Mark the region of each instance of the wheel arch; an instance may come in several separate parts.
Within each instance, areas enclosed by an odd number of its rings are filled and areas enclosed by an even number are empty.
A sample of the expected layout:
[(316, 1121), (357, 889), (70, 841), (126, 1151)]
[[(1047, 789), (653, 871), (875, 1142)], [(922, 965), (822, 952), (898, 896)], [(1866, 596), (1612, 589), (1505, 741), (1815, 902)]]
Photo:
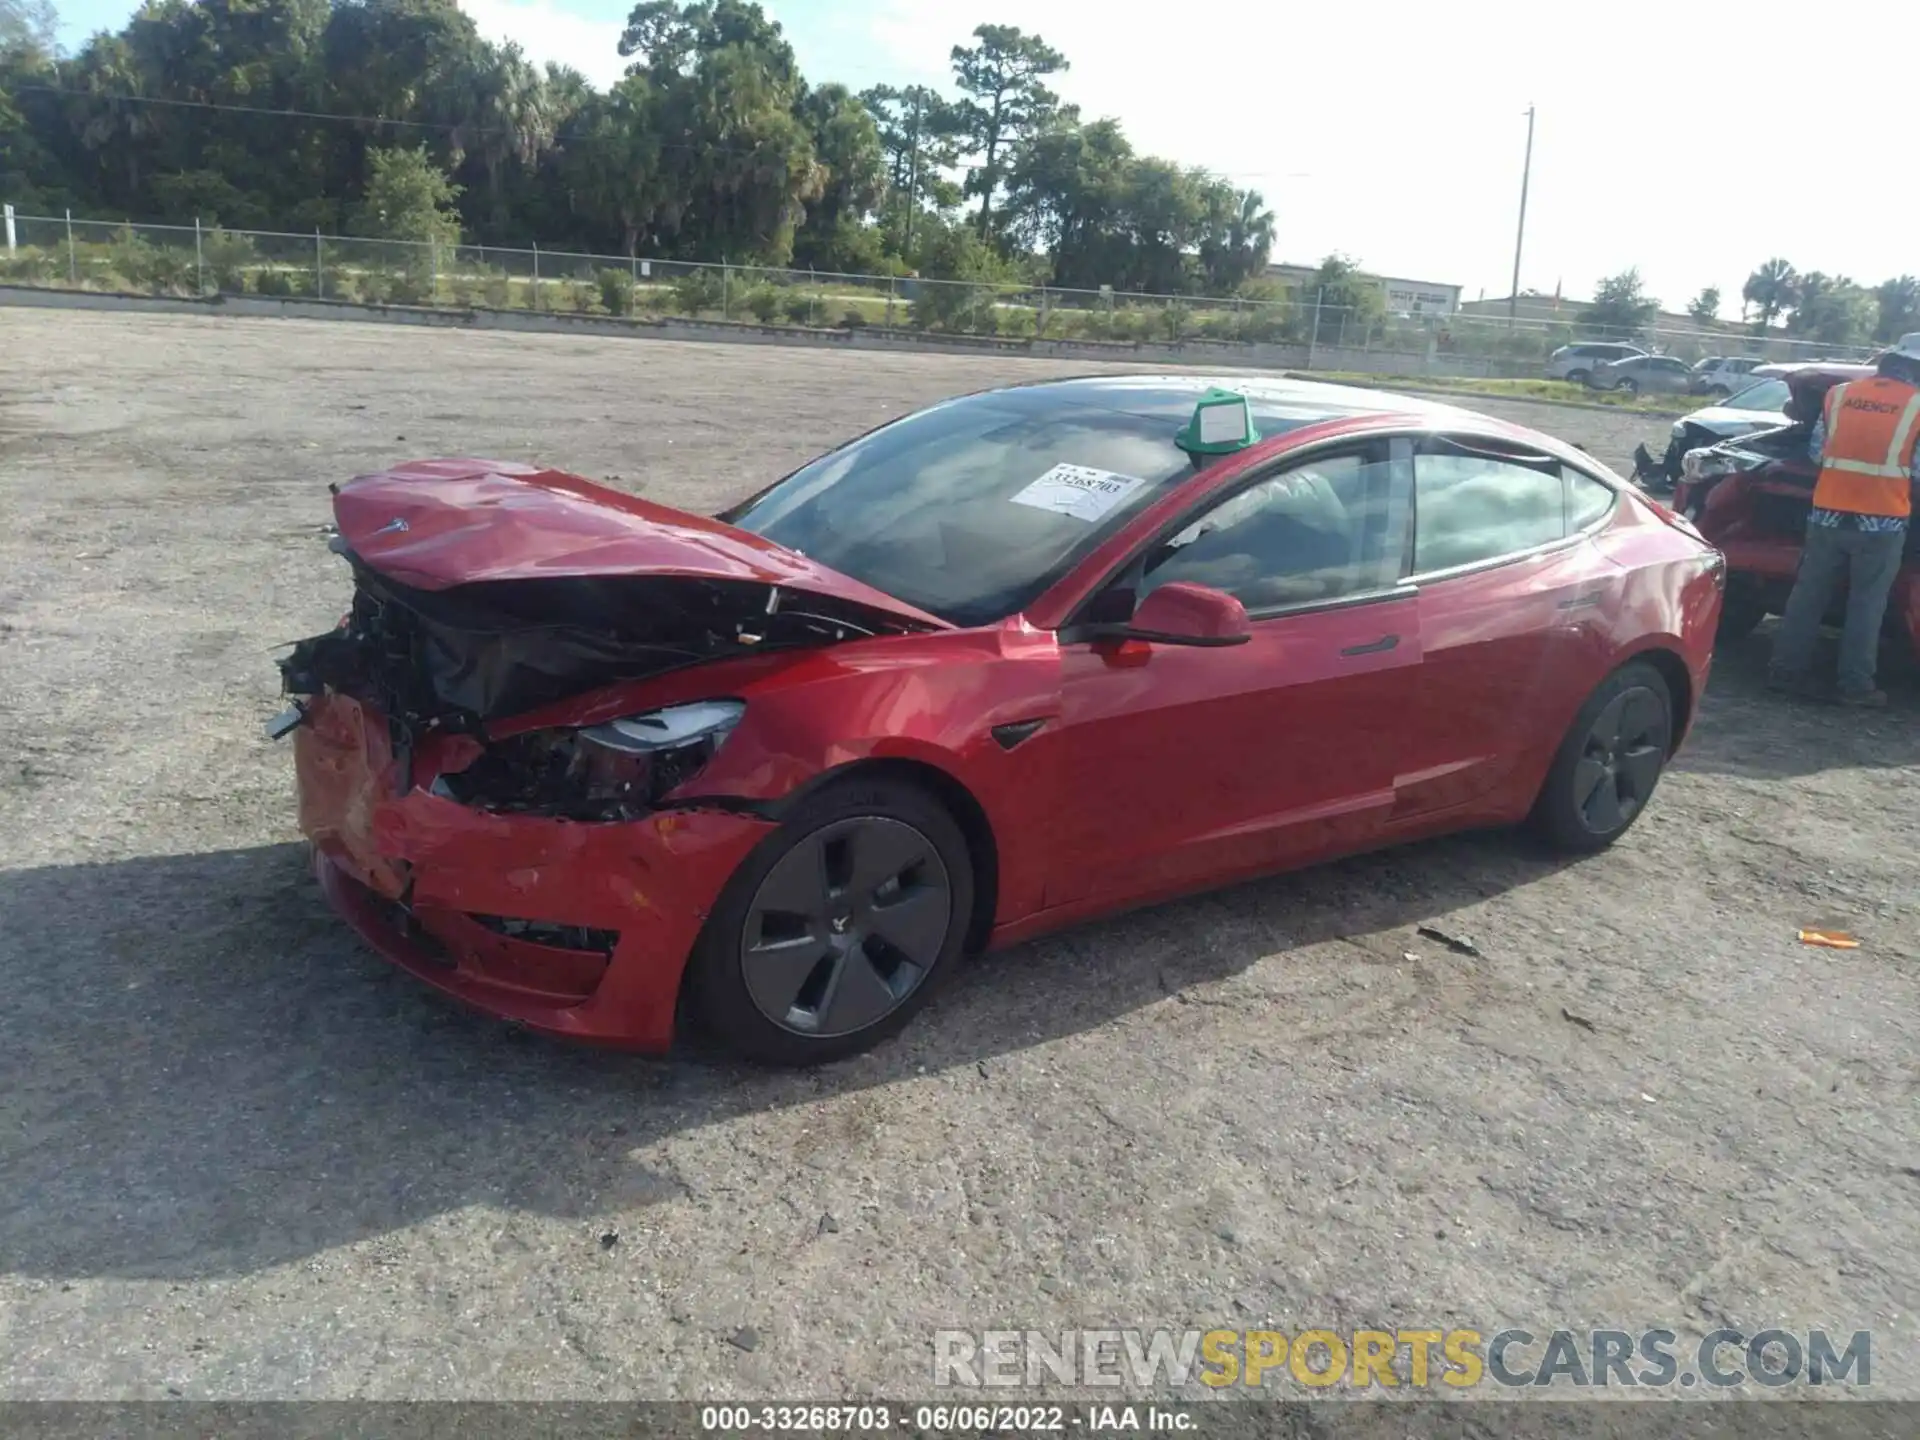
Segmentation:
[(1609, 677), (1627, 664), (1640, 660), (1654, 667), (1666, 683), (1672, 707), (1669, 746), (1669, 757), (1676, 753), (1692, 722), (1696, 700), (1691, 673), (1684, 658), (1675, 650), (1659, 643), (1625, 656), (1609, 673)]
[(926, 790), (946, 808), (963, 834), (974, 873), (972, 913), (969, 917), (965, 949), (972, 954), (984, 949), (997, 915), (999, 884), (999, 847), (985, 808), (967, 785), (946, 769), (921, 759), (894, 755), (861, 758), (825, 771), (782, 799), (779, 809), (782, 814), (823, 787), (850, 779), (888, 778)]

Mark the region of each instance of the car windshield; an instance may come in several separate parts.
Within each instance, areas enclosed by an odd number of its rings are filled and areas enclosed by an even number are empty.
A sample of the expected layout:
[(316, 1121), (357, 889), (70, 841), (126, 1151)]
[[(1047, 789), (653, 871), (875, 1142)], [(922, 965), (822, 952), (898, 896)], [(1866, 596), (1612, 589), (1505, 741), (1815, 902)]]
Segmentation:
[[(1120, 378), (1008, 389), (952, 400), (898, 420), (810, 463), (722, 518), (958, 625), (985, 624), (1021, 610), (1120, 527), (1195, 469), (1173, 438), (1191, 415), (1205, 384)], [(1368, 406), (1313, 405), (1247, 389), (1256, 427), (1263, 437)]]
[(1790, 398), (1790, 389), (1786, 382), (1776, 379), (1766, 379), (1740, 390), (1724, 402), (1724, 408), (1730, 409), (1783, 414)]

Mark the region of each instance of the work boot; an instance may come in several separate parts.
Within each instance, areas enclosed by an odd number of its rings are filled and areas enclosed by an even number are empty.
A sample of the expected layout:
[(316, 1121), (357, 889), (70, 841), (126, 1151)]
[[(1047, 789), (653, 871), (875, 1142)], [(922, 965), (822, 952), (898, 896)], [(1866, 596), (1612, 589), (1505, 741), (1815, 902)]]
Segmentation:
[(1818, 681), (1807, 672), (1775, 670), (1769, 670), (1766, 684), (1769, 690), (1795, 698), (1820, 701), (1826, 697)]
[(1837, 698), (1839, 704), (1847, 707), (1877, 709), (1886, 707), (1888, 703), (1888, 694), (1881, 689), (1870, 689), (1865, 691), (1851, 692), (1842, 691)]

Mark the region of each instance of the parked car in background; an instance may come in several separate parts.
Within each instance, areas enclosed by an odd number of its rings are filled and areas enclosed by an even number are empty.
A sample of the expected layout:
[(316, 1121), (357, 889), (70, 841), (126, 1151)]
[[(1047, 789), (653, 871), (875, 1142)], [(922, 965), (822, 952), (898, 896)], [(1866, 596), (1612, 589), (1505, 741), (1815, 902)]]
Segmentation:
[(1645, 393), (1689, 393), (1693, 374), (1684, 361), (1670, 356), (1642, 355), (1596, 367), (1587, 379), (1588, 387), (1604, 391), (1618, 391), (1630, 394)]
[(1757, 357), (1724, 357), (1714, 356), (1698, 361), (1693, 369), (1690, 390), (1695, 394), (1730, 396), (1749, 385), (1751, 372), (1765, 362)]
[(1546, 378), (1566, 381), (1576, 384), (1585, 383), (1598, 366), (1646, 355), (1646, 351), (1631, 344), (1595, 342), (1564, 346), (1551, 353), (1546, 366)]
[[(1718, 630), (1722, 642), (1742, 638), (1770, 614), (1782, 614), (1796, 575), (1818, 471), (1808, 454), (1811, 431), (1831, 387), (1870, 372), (1863, 365), (1794, 365), (1791, 376), (1762, 383), (1786, 386), (1792, 394), (1779, 424), (1687, 452), (1671, 508), (1694, 522), (1701, 534), (1725, 555), (1729, 575)], [(1895, 642), (1903, 638), (1920, 656), (1920, 527), (1910, 531), (1904, 559), (1891, 592), (1885, 616), (1886, 638)], [(1831, 625), (1843, 623), (1844, 594), (1826, 618)]]

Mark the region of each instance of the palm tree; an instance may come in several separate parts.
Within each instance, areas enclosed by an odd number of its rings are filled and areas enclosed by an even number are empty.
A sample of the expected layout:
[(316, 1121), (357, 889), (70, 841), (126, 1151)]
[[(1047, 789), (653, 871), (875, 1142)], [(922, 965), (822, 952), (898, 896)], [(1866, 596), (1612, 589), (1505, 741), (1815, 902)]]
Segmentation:
[(156, 107), (141, 102), (147, 90), (145, 73), (125, 38), (102, 33), (93, 39), (79, 57), (75, 67), (78, 90), (84, 95), (75, 101), (75, 126), (81, 146), (96, 154), (104, 170), (110, 157), (124, 163), (125, 191), (120, 200), (130, 207), (140, 199), (140, 159), (149, 142), (159, 135)]
[(1770, 328), (1782, 313), (1792, 308), (1799, 299), (1799, 276), (1793, 265), (1785, 259), (1777, 257), (1767, 261), (1750, 275), (1742, 291), (1743, 301), (1756, 312), (1756, 323), (1760, 332)]
[(512, 163), (531, 168), (553, 145), (557, 128), (544, 77), (525, 57), (519, 46), (511, 41), (498, 47), (482, 40), (468, 52), (452, 80), (450, 100), (455, 111), (451, 142), (456, 167), (468, 154), (477, 157), (484, 172), (495, 234), (505, 233), (508, 223), (504, 180)]

